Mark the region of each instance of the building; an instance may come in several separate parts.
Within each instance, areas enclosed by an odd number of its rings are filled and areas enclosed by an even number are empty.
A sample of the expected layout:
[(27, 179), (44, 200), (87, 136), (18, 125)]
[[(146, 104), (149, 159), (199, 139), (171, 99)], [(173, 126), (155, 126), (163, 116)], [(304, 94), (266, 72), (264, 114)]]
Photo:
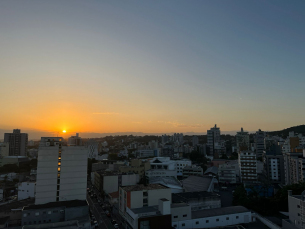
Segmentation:
[(240, 170), (241, 182), (256, 182), (257, 180), (257, 166), (256, 153), (252, 151), (247, 150), (245, 151), (240, 151), (238, 161)]
[(256, 156), (257, 158), (262, 157), (263, 152), (265, 149), (264, 138), (265, 140), (266, 134), (266, 133), (260, 129), (256, 132), (254, 139), (255, 144)]
[(89, 139), (86, 143), (85, 145), (88, 149), (88, 158), (93, 158), (97, 159), (98, 157), (98, 143), (93, 139)]
[(194, 135), (192, 139), (192, 143), (194, 147), (195, 146), (199, 144), (199, 141), (198, 136)]
[(63, 140), (61, 137), (42, 137), (40, 143), (38, 155), (36, 190), (36, 197), (35, 204), (44, 204), (52, 202), (75, 200), (86, 200), (87, 176), (87, 165), (88, 151), (85, 147), (77, 146), (65, 146), (62, 144)]
[(203, 176), (203, 171), (202, 167), (194, 165), (190, 166), (187, 166), (183, 168), (183, 178), (186, 178), (190, 176)]
[(220, 143), (220, 129), (215, 123), (215, 126), (209, 130), (207, 130), (207, 146), (209, 147), (210, 151), (209, 155), (214, 155), (214, 147), (216, 143), (217, 145), (219, 141)]
[(18, 184), (18, 200), (21, 200), (29, 198), (35, 198), (35, 196), (36, 182), (22, 182)]
[(150, 162), (151, 169), (146, 171), (145, 174), (148, 177), (155, 177), (153, 176), (160, 177), (172, 177), (170, 176), (177, 178), (177, 175), (176, 162), (172, 160), (170, 160), (170, 157), (154, 157)]
[(134, 228), (134, 229), (147, 227), (148, 228), (162, 228), (166, 229), (171, 227), (171, 217), (170, 213), (171, 195), (171, 189), (159, 184), (150, 184), (146, 185), (136, 185), (130, 186), (120, 187), (119, 196), (119, 212), (122, 217), (126, 220), (127, 224), (127, 228)]
[(138, 149), (136, 152), (137, 159), (138, 158), (143, 158), (154, 157), (158, 157), (160, 152), (159, 153), (159, 149)]
[(116, 192), (118, 191), (120, 186), (125, 186), (134, 185), (138, 183), (139, 181), (139, 175), (137, 174), (122, 174), (117, 172), (111, 171), (96, 171), (94, 175), (94, 184), (96, 188), (100, 191), (104, 191), (106, 194)]
[(193, 192), (173, 193), (172, 196), (172, 203), (185, 203), (191, 206), (191, 211), (195, 211), (199, 210), (208, 209), (220, 208), (221, 206), (221, 199), (219, 194), (204, 191), (201, 191), (197, 192)]
[(9, 142), (3, 142), (1, 143), (0, 144), (0, 159), (4, 157), (10, 156), (9, 155)]
[(184, 189), (180, 181), (178, 180), (174, 177), (150, 177), (148, 180), (150, 184), (160, 184), (165, 186), (169, 188), (170, 188), (172, 193), (180, 193), (184, 192)]
[(303, 191), (301, 195), (292, 195), (292, 191), (290, 189), (288, 192), (288, 203), (289, 219), (283, 219), (282, 222), (282, 228), (285, 229), (301, 229), (305, 228), (305, 191)]
[(218, 176), (218, 167), (214, 166), (208, 168), (207, 169), (204, 173), (204, 175), (214, 176)]
[(190, 166), (192, 165), (192, 161), (188, 159), (183, 159), (179, 160), (175, 160), (176, 164), (177, 174), (178, 177), (182, 177), (183, 175), (183, 168), (187, 167), (185, 166)]
[(4, 136), (4, 142), (8, 142), (9, 144), (9, 156), (27, 156), (28, 137), (28, 134), (26, 133), (21, 133), (21, 130), (19, 129), (15, 129), (14, 128), (13, 133), (5, 133)]
[(69, 138), (68, 139), (68, 145), (71, 146), (81, 146), (82, 144), (82, 140), (78, 133), (76, 133), (76, 136), (72, 136)]
[(163, 145), (169, 142), (170, 138), (170, 136), (169, 136), (165, 134), (166, 135), (162, 135), (161, 137), (161, 141)]
[(237, 184), (235, 183), (239, 182), (239, 168), (238, 163), (226, 163), (218, 166), (218, 177), (219, 183), (232, 184)]
[(150, 163), (148, 161), (139, 159), (134, 159), (130, 161), (130, 165), (128, 166), (121, 166), (119, 167), (119, 171), (122, 173), (131, 173), (139, 174), (140, 178), (144, 177), (146, 171), (151, 169)]
[(236, 137), (236, 142), (237, 150), (238, 154), (239, 152), (244, 150), (248, 150), (250, 149), (250, 145), (249, 136), (248, 132), (243, 131), (243, 129), (242, 127), (240, 132), (237, 132)]
[(285, 173), (284, 171), (285, 177), (285, 184), (287, 185), (297, 183), (300, 181), (304, 181), (305, 174), (305, 163), (304, 158), (305, 150), (303, 150), (303, 153), (299, 152), (291, 152), (287, 153), (283, 152), (284, 162), (284, 167)]
[(281, 150), (280, 146), (279, 146), (274, 145), (269, 147), (269, 150), (264, 151), (263, 154), (263, 162), (264, 166), (263, 169), (263, 173), (269, 182), (273, 183), (274, 184), (285, 184), (285, 179), (284, 158), (282, 152), (281, 154)]
[(207, 209), (203, 210), (195, 211), (190, 212), (190, 206), (186, 204), (172, 204), (172, 226), (177, 229), (192, 228), (219, 228), (228, 226), (233, 225), (244, 224), (252, 222), (252, 216), (251, 211), (241, 206), (237, 206), (222, 208)]
[[(21, 224), (25, 229), (40, 228), (64, 228), (64, 226), (70, 226), (72, 223), (78, 226), (73, 228), (91, 229), (91, 226), (89, 214), (89, 207), (86, 200), (72, 200), (68, 201), (52, 202), (43, 204), (35, 205), (30, 205), (23, 208), (22, 213), (22, 220)], [(47, 225), (41, 225), (43, 224), (49, 224)]]

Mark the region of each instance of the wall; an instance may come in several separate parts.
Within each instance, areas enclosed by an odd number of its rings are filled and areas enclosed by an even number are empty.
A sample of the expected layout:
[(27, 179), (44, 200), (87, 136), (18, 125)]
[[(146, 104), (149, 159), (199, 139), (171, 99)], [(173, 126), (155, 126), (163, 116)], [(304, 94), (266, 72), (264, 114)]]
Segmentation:
[(18, 188), (18, 200), (21, 200), (26, 199), (30, 197), (30, 198), (34, 198), (35, 196), (35, 189), (36, 183), (32, 182), (21, 182), (23, 183), (19, 183)]
[[(176, 207), (171, 208), (171, 210), (172, 222), (183, 221), (192, 219), (191, 218), (191, 206), (189, 205), (186, 206)], [(184, 216), (185, 215), (187, 216)]]
[(135, 185), (139, 182), (139, 175), (137, 174), (130, 174), (126, 175), (122, 175), (122, 186), (126, 186)]
[(171, 203), (171, 189), (167, 188), (169, 189), (162, 189), (148, 190), (148, 206), (158, 205), (159, 199), (164, 198), (170, 201)]
[(300, 214), (301, 208), (298, 208), (298, 205), (301, 206), (301, 200), (292, 196), (288, 196), (288, 203), (289, 219), (292, 223), (298, 225), (300, 222), (301, 224), (301, 217), (297, 215)]
[(111, 176), (104, 176), (103, 187), (103, 189), (107, 194), (110, 193), (118, 191), (118, 175), (115, 175)]
[(80, 207), (66, 208), (65, 213), (65, 221), (73, 220), (80, 217), (85, 217), (86, 215), (89, 219), (89, 206), (78, 206)]
[[(142, 190), (140, 191), (134, 191), (130, 192), (130, 196), (131, 200), (130, 205), (131, 203), (130, 209), (143, 207), (143, 192)], [(159, 204), (158, 203), (157, 201), (155, 205)]]

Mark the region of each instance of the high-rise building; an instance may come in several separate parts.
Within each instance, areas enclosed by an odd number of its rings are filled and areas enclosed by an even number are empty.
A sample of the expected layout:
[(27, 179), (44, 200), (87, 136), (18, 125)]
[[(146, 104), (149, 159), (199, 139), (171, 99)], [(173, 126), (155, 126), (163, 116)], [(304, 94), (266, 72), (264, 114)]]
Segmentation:
[(291, 152), (287, 153), (283, 152), (284, 161), (285, 179), (285, 185), (288, 185), (300, 182), (301, 181), (305, 181), (305, 157), (304, 159), (305, 149), (302, 154), (302, 152)]
[(214, 153), (215, 145), (219, 143), (220, 141), (220, 129), (215, 123), (215, 126), (209, 130), (207, 130), (207, 146), (209, 147), (210, 151), (210, 155), (213, 155)]
[(237, 150), (238, 154), (239, 152), (244, 150), (248, 150), (250, 149), (250, 145), (249, 136), (248, 132), (243, 131), (243, 129), (242, 127), (240, 132), (237, 132), (236, 137), (236, 142)]
[(260, 129), (256, 132), (254, 140), (255, 142), (255, 146), (257, 158), (262, 156), (264, 149), (264, 140), (266, 135), (264, 131), (260, 131), (262, 130)]
[(9, 156), (26, 156), (28, 143), (28, 134), (26, 133), (21, 133), (20, 129), (15, 129), (14, 128), (13, 133), (5, 133), (4, 136), (4, 142), (8, 142), (9, 144)]
[(192, 139), (192, 142), (193, 146), (197, 146), (199, 143), (198, 136), (194, 135)]
[(68, 145), (71, 146), (81, 146), (82, 144), (82, 140), (78, 133), (76, 133), (76, 136), (72, 136), (69, 138), (68, 139)]
[(238, 160), (240, 171), (241, 181), (244, 182), (249, 182), (251, 183), (257, 181), (257, 166), (256, 153), (252, 151), (246, 150), (244, 151), (240, 151)]
[(76, 146), (64, 146), (62, 143), (64, 138), (58, 137), (42, 137), (41, 140), (38, 153), (37, 178), (36, 187), (36, 195), (35, 204), (43, 204), (51, 202), (78, 200), (86, 200), (87, 174), (87, 166), (88, 150), (86, 147)]

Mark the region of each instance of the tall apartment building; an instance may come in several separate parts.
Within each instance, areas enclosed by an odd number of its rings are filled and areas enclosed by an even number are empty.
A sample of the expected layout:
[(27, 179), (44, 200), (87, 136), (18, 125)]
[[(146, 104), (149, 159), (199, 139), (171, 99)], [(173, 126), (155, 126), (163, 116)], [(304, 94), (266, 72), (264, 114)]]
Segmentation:
[(58, 137), (42, 137), (40, 142), (38, 154), (37, 176), (36, 189), (36, 195), (35, 204), (43, 204), (53, 202), (75, 200), (86, 200), (87, 174), (87, 168), (88, 148), (77, 146), (64, 146), (62, 143), (64, 138)]
[(257, 166), (256, 153), (252, 151), (246, 150), (244, 151), (240, 151), (239, 154), (238, 162), (239, 164), (241, 181), (247, 183), (247, 182), (251, 183), (257, 181)]
[(27, 156), (28, 137), (28, 134), (26, 133), (21, 133), (21, 130), (19, 129), (15, 129), (14, 128), (13, 133), (5, 133), (4, 136), (4, 142), (8, 142), (9, 144), (9, 156)]
[(297, 183), (300, 181), (304, 181), (305, 179), (305, 160), (304, 156), (305, 154), (305, 150), (303, 150), (303, 153), (299, 152), (295, 152), (283, 153), (284, 160), (285, 180), (285, 184), (287, 185)]
[(215, 123), (215, 126), (209, 130), (207, 130), (207, 146), (208, 146), (210, 150), (210, 154), (208, 155), (212, 155), (214, 154), (214, 150), (216, 143), (217, 145), (219, 141), (220, 143), (220, 129)]
[(260, 128), (256, 133), (254, 138), (255, 144), (256, 154), (257, 158), (260, 157), (262, 157), (263, 152), (265, 149), (264, 144), (264, 140), (266, 135), (264, 131), (260, 131), (262, 130)]
[(264, 168), (263, 172), (268, 181), (272, 183), (278, 183), (285, 184), (285, 179), (284, 158), (282, 152), (281, 154), (281, 150), (280, 146), (273, 145), (270, 149), (263, 152), (263, 160)]
[(239, 153), (240, 151), (249, 150), (250, 148), (249, 134), (243, 130), (243, 129), (242, 127), (240, 132), (237, 132), (236, 136), (236, 140), (237, 152)]
[(192, 142), (193, 146), (195, 146), (199, 144), (199, 141), (198, 136), (194, 135), (192, 138)]
[(237, 162), (236, 164), (230, 163), (227, 163), (219, 165), (218, 170), (218, 179), (220, 183), (236, 184), (238, 182), (239, 168)]

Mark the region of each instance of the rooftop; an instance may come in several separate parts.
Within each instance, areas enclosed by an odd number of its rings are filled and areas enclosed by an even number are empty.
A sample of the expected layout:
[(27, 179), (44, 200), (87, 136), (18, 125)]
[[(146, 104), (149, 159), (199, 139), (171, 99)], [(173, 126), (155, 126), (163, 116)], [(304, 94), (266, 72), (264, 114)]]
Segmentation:
[(142, 214), (140, 213), (144, 214), (142, 213), (157, 212), (158, 210), (158, 205), (154, 206), (147, 206), (139, 208), (135, 208), (131, 209), (130, 210), (136, 214)]
[(126, 186), (122, 187), (122, 189), (128, 192), (130, 191), (134, 191), (149, 190), (163, 189), (167, 189), (169, 188), (165, 186), (160, 184), (147, 184), (149, 185), (137, 184), (139, 185)]
[(212, 166), (213, 167), (209, 167), (204, 173), (204, 174), (209, 173), (218, 174), (218, 167)]
[(69, 201), (66, 201), (52, 202), (44, 204), (36, 205), (25, 206), (23, 210), (41, 209), (50, 208), (63, 207), (69, 208), (81, 206), (87, 206), (88, 204), (86, 200), (73, 200)]
[(203, 218), (217, 216), (223, 215), (227, 215), (241, 213), (249, 212), (251, 211), (242, 206), (234, 206), (232, 207), (218, 208), (212, 209), (208, 209), (196, 211), (192, 211), (192, 219)]
[(171, 208), (176, 208), (190, 206), (188, 204), (184, 203), (173, 203), (172, 205), (171, 203)]
[(33, 198), (31, 199), (27, 199), (19, 201), (16, 201), (2, 205), (1, 204), (0, 211), (1, 212), (9, 212), (13, 209), (20, 209), (20, 210), (24, 209), (22, 208), (31, 204), (34, 204), (35, 200)]
[(183, 186), (186, 190), (188, 192), (207, 191), (209, 191), (208, 190), (213, 179), (213, 177), (211, 176), (190, 176), (183, 180)]

